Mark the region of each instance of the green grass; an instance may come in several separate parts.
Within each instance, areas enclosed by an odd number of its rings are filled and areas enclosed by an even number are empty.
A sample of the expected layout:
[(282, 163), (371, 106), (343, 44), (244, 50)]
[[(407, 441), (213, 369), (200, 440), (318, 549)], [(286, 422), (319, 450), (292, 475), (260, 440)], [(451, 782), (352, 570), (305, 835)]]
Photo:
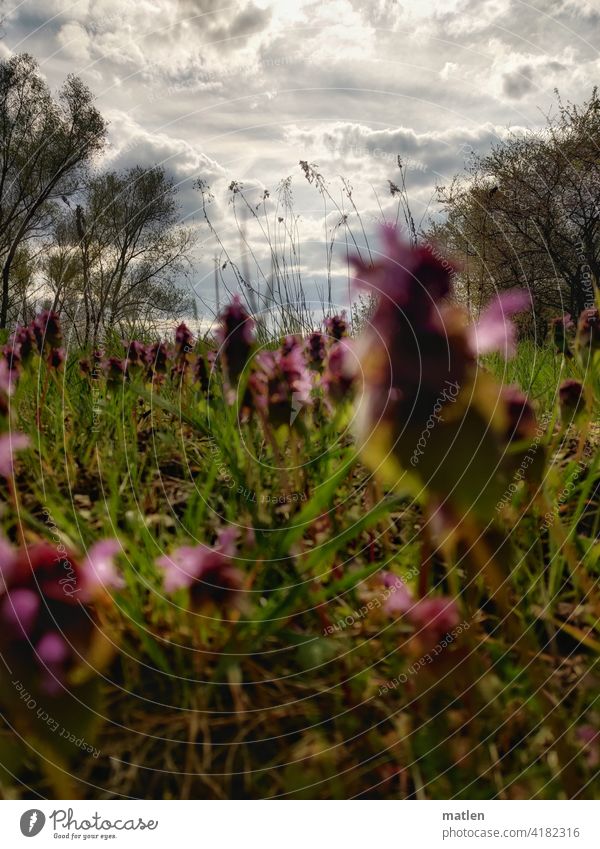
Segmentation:
[[(283, 428), (271, 443), (256, 419), (240, 426), (234, 408), (223, 403), (218, 389), (209, 401), (194, 384), (108, 386), (80, 375), (76, 358), (71, 358), (63, 374), (50, 380), (39, 360), (24, 373), (11, 404), (16, 427), (31, 435), (33, 445), (17, 462), (17, 507), (7, 502), (3, 517), (5, 534), (16, 541), (20, 522), (27, 540), (52, 537), (48, 514), (65, 544), (82, 553), (99, 538), (118, 537), (125, 551), (119, 562), (127, 584), (104, 615), (103, 626), (118, 649), (102, 673), (96, 759), (73, 747), (64, 757), (70, 790), (75, 795), (183, 798), (273, 797), (534, 798), (594, 797), (598, 785), (576, 734), (579, 725), (598, 723), (597, 668), (600, 646), (598, 579), (598, 459), (592, 431), (593, 456), (561, 504), (565, 482), (577, 467), (578, 434), (545, 433), (542, 441), (550, 458), (539, 486), (519, 485), (510, 503), (496, 519), (496, 530), (514, 554), (503, 578), (514, 610), (511, 627), (482, 575), (472, 575), (459, 555), (451, 562), (439, 553), (420, 569), (430, 554), (419, 531), (424, 517), (410, 499), (384, 492), (358, 460), (349, 432), (351, 406), (316, 415), (300, 433)], [(240, 612), (216, 605), (192, 611), (185, 590), (167, 598), (154, 560), (181, 545), (214, 542), (217, 528), (230, 522), (242, 528), (238, 564), (247, 579), (247, 600)], [(441, 595), (456, 585), (463, 632), (438, 656), (407, 673), (427, 652), (402, 620), (395, 621), (374, 604), (365, 615), (354, 615), (383, 592), (378, 573), (385, 569), (406, 577), (411, 590)], [(504, 383), (518, 383), (532, 396), (540, 413), (554, 409), (557, 386), (566, 370), (551, 350), (524, 343), (511, 363), (488, 357), (484, 363)], [(59, 786), (30, 746), (14, 754), (15, 738), (7, 727), (0, 738), (3, 763), (20, 765), (0, 779), (4, 796), (55, 795)], [(540, 532), (544, 514), (557, 504), (555, 521)], [(383, 684), (404, 675), (405, 683), (382, 693)], [(513, 630), (515, 618), (527, 639), (517, 644)], [(43, 398), (40, 429), (35, 426), (38, 399)], [(292, 497), (283, 504), (272, 503), (275, 495)]]

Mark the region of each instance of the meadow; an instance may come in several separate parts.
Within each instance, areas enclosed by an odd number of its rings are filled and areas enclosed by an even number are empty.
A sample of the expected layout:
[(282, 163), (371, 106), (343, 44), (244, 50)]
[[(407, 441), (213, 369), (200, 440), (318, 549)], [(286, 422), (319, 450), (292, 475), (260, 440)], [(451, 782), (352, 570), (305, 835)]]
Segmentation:
[(222, 310), (219, 333), (198, 340), (181, 324), (166, 341), (108, 339), (102, 351), (76, 350), (51, 312), (14, 331), (0, 361), (3, 433), (0, 437), (2, 594), (0, 786), (4, 798), (392, 798), (447, 799), (598, 798), (597, 772), (600, 762), (598, 536), (598, 314), (594, 307), (577, 324), (559, 316), (550, 339), (516, 343), (510, 316), (527, 309), (524, 297), (492, 303), (476, 330), (451, 296), (452, 275), (426, 247), (410, 250), (389, 238), (387, 258), (356, 273), (379, 299), (375, 311), (357, 335), (345, 315), (332, 316), (312, 334), (272, 339), (238, 299)]

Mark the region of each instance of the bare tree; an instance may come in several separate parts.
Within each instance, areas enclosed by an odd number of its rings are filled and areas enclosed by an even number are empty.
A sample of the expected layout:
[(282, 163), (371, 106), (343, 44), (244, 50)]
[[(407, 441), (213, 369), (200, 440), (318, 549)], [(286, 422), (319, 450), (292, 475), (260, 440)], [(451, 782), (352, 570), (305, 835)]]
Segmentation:
[(87, 87), (75, 76), (68, 77), (59, 93), (58, 98), (54, 99), (33, 58), (26, 53), (0, 61), (0, 255), (2, 286), (0, 302), (0, 328), (6, 327), (11, 301), (11, 270), (20, 247), (27, 241), (47, 234), (53, 215), (53, 201), (71, 195), (79, 186), (86, 167), (93, 155), (102, 149), (105, 138), (105, 122), (93, 104), (93, 98)]
[(55, 293), (56, 306), (70, 319), (81, 344), (95, 344), (111, 330), (131, 331), (184, 310), (189, 306), (189, 298), (180, 285), (193, 241), (191, 230), (178, 225), (179, 209), (176, 199), (176, 187), (161, 167), (145, 168), (137, 166), (122, 172), (109, 172), (94, 176), (87, 181), (84, 195), (75, 210), (65, 213), (56, 227), (54, 245), (46, 263), (47, 281)]
[(432, 234), (452, 249), (463, 261), (462, 282), (470, 296), (475, 293), (475, 307), (493, 289), (525, 284), (530, 290), (540, 314), (566, 309), (576, 315), (593, 300), (593, 279), (598, 280), (600, 269), (600, 100), (595, 88), (590, 99), (580, 107), (559, 102), (558, 113), (543, 130), (512, 137), (494, 147), (488, 155), (475, 157), (466, 175), (439, 189), (439, 198), (447, 215), (445, 222), (432, 228)]

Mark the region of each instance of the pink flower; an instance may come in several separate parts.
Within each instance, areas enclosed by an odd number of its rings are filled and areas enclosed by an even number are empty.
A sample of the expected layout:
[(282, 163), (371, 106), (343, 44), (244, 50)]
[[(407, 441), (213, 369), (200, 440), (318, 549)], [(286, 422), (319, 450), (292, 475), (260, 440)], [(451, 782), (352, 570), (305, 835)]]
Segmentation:
[(4, 392), (7, 396), (11, 396), (14, 392), (14, 388), (18, 378), (18, 374), (16, 369), (10, 367), (8, 361), (5, 359), (0, 359), (0, 390)]
[(64, 361), (66, 356), (63, 348), (52, 348), (47, 360), (48, 364), (51, 368), (58, 369), (60, 368)]
[(358, 271), (356, 284), (369, 287), (377, 301), (371, 320), (357, 341), (356, 351), (364, 381), (364, 391), (357, 423), (360, 443), (366, 436), (369, 440), (376, 427), (382, 423), (400, 436), (408, 422), (425, 422), (448, 381), (463, 385), (465, 373), (474, 365), (474, 355), (465, 337), (463, 314), (445, 300), (451, 291), (453, 267), (430, 246), (411, 247), (404, 244), (395, 230), (386, 227), (383, 231), (386, 250), (372, 267), (355, 261)]
[(0, 594), (2, 593), (11, 577), (15, 567), (17, 557), (15, 551), (9, 541), (0, 534)]
[(576, 735), (586, 753), (586, 758), (588, 765), (592, 768), (597, 767), (600, 763), (600, 731), (591, 725), (587, 724), (580, 726), (577, 730)]
[(326, 336), (317, 331), (310, 334), (306, 343), (306, 348), (308, 357), (308, 361), (311, 368), (318, 370), (322, 367), (326, 353), (325, 348)]
[(453, 629), (459, 623), (459, 617), (456, 602), (452, 599), (444, 597), (436, 597), (434, 598), (426, 598), (419, 601), (408, 611), (408, 616), (418, 630), (416, 635), (427, 644), (435, 644)]
[(330, 350), (321, 383), (327, 395), (333, 400), (339, 403), (352, 395), (355, 384), (357, 372), (357, 361), (352, 349), (351, 340), (344, 340), (334, 343)]
[(51, 348), (59, 348), (62, 342), (62, 334), (59, 317), (56, 312), (45, 310), (38, 315), (30, 325), (32, 333), (41, 355), (46, 345)]
[(296, 348), (301, 347), (302, 342), (301, 338), (297, 335), (291, 334), (287, 334), (284, 338), (282, 342), (280, 350), (283, 355), (286, 355), (290, 353)]
[(503, 436), (506, 443), (531, 439), (535, 436), (537, 427), (535, 412), (527, 396), (517, 387), (509, 386), (502, 388), (500, 396), (500, 407), (504, 412), (506, 424)]
[(10, 347), (12, 353), (12, 357), (21, 361), (25, 361), (30, 358), (33, 351), (34, 337), (31, 327), (22, 325), (17, 327), (15, 331), (12, 335), (4, 352), (8, 355)]
[(103, 364), (104, 371), (105, 371), (108, 383), (115, 385), (122, 384), (126, 375), (126, 368), (128, 361), (115, 356), (110, 356)]
[(7, 633), (19, 638), (23, 637), (27, 638), (36, 621), (40, 607), (40, 597), (34, 590), (25, 588), (17, 588), (4, 596), (0, 605), (0, 618)]
[(221, 599), (241, 591), (243, 584), (243, 576), (240, 570), (234, 566), (233, 559), (236, 553), (235, 542), (238, 531), (234, 528), (228, 528), (219, 533), (216, 547), (210, 548), (204, 545), (180, 547), (169, 555), (165, 555), (158, 559), (157, 564), (163, 571), (165, 592), (170, 593), (183, 588), (190, 588), (194, 599), (201, 602), (207, 599)]
[(419, 640), (427, 645), (435, 645), (459, 623), (459, 617), (456, 602), (452, 599), (445, 597), (426, 598), (415, 601), (406, 585), (399, 577), (386, 571), (382, 575), (383, 582), (389, 592), (383, 606), (384, 611), (389, 615), (394, 617), (405, 616), (416, 628), (416, 636)]
[(471, 345), (476, 354), (482, 354), (494, 351), (504, 354), (507, 359), (513, 357), (516, 352), (516, 328), (510, 319), (513, 315), (529, 308), (531, 304), (530, 297), (526, 290), (514, 289), (509, 291), (498, 294), (485, 309), (477, 322), (469, 327)]
[(66, 677), (68, 667), (72, 659), (73, 648), (58, 632), (50, 631), (43, 635), (35, 647), (36, 658), (39, 664), (43, 666), (44, 670), (41, 675), (41, 688), (47, 695), (54, 696), (60, 695), (62, 691), (62, 684)]
[(194, 347), (194, 339), (192, 333), (183, 321), (177, 328), (175, 332), (175, 341), (176, 351), (178, 356), (184, 356), (188, 353), (191, 353)]
[(94, 622), (93, 611), (82, 604), (86, 594), (79, 591), (85, 588), (84, 573), (76, 558), (63, 547), (40, 542), (12, 552), (5, 541), (0, 552), (3, 585), (0, 589), (0, 651), (8, 664), (22, 675), (27, 675), (32, 687), (52, 696), (59, 695), (70, 669), (77, 665), (81, 656), (88, 656), (97, 637), (98, 624)]
[(212, 550), (202, 545), (196, 546), (182, 546), (174, 550), (171, 554), (160, 557), (157, 562), (164, 572), (164, 588), (167, 593), (171, 593), (183, 588), (188, 588), (201, 575), (206, 561), (210, 556)]
[(216, 334), (221, 347), (220, 352), (223, 361), (225, 373), (228, 381), (232, 387), (236, 384), (249, 358), (254, 341), (254, 331), (255, 323), (241, 302), (240, 298), (236, 295), (220, 316), (221, 324)]
[(367, 265), (357, 258), (352, 260), (357, 272), (355, 281), (358, 286), (369, 288), (375, 296), (380, 296), (381, 311), (390, 309), (391, 304), (401, 307), (411, 321), (428, 316), (437, 301), (447, 296), (451, 290), (451, 282), (456, 269), (448, 260), (441, 258), (433, 245), (420, 245), (414, 248), (402, 240), (396, 228), (392, 226), (384, 226), (382, 230), (384, 249), (373, 265)]
[(567, 379), (560, 384), (559, 389), (559, 404), (562, 423), (566, 426), (575, 421), (581, 414), (585, 412), (586, 404), (586, 399), (584, 387), (582, 383), (575, 379)]
[(162, 342), (157, 342), (147, 348), (147, 353), (146, 355), (149, 368), (150, 374), (159, 375), (166, 373), (168, 358), (168, 351), (165, 344)]
[(332, 340), (337, 341), (348, 335), (348, 325), (344, 312), (340, 315), (336, 315), (326, 318), (324, 322), (326, 333)]
[(408, 613), (414, 603), (411, 594), (406, 585), (399, 577), (386, 571), (382, 576), (384, 584), (389, 592), (383, 606), (385, 612), (391, 616), (400, 616)]
[(13, 471), (14, 453), (28, 447), (30, 443), (29, 437), (23, 434), (16, 432), (10, 432), (0, 435), (0, 476), (8, 479), (12, 477)]
[(312, 382), (300, 346), (293, 346), (289, 352), (285, 354), (282, 350), (272, 351), (264, 351), (256, 357), (256, 368), (250, 377), (248, 387), (256, 406), (266, 414), (270, 422), (276, 427), (286, 424), (292, 426), (303, 409), (311, 403), (310, 395), (312, 387)]
[(92, 599), (99, 589), (124, 589), (125, 581), (117, 569), (114, 561), (116, 556), (122, 551), (121, 545), (117, 539), (107, 539), (96, 542), (91, 546), (83, 563), (84, 593), (86, 600)]

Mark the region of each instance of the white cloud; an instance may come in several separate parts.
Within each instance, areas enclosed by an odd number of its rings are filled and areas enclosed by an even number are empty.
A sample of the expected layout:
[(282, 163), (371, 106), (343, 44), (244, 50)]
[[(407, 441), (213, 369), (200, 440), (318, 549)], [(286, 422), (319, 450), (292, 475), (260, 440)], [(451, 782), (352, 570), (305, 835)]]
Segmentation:
[[(192, 181), (200, 175), (214, 188), (215, 200), (210, 211), (230, 242), (232, 253), (239, 251), (239, 238), (228, 202), (227, 186), (233, 178), (245, 181), (256, 203), (265, 186), (273, 190), (280, 179), (294, 173), (293, 198), (307, 242), (302, 264), (314, 275), (323, 264), (323, 201), (299, 172), (298, 159), (316, 161), (339, 199), (339, 174), (351, 177), (356, 205), (369, 223), (391, 208), (387, 181), (398, 177), (397, 156), (406, 164), (410, 194), (418, 218), (426, 210), (434, 185), (461, 169), (470, 150), (486, 150), (512, 127), (542, 126), (556, 85), (567, 99), (583, 100), (600, 75), (598, 0), (533, 0), (528, 4), (515, 0), (267, 0), (135, 0), (78, 0), (24, 0), (7, 18), (0, 56), (25, 49), (40, 59), (44, 74), (55, 89), (69, 72), (79, 73), (98, 95), (99, 106), (111, 121), (105, 165), (117, 168), (162, 162), (180, 184), (184, 215), (194, 215), (200, 202)], [(212, 247), (206, 239), (205, 259), (199, 258), (199, 281), (211, 280)], [(259, 228), (252, 228), (252, 247), (263, 256), (267, 252)]]
[(76, 62), (84, 63), (90, 61), (90, 39), (87, 31), (82, 25), (73, 21), (62, 26), (57, 34), (57, 40), (61, 48), (63, 55), (72, 59)]

